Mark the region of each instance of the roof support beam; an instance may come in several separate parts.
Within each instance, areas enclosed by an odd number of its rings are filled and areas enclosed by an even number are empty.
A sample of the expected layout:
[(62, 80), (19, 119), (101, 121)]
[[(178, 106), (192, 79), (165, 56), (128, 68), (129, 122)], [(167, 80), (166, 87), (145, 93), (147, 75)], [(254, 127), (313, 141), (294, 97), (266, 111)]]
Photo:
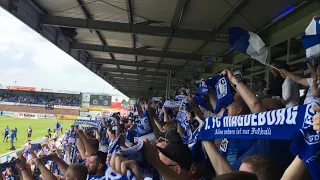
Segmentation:
[[(148, 75), (153, 76), (154, 74), (154, 72), (148, 71), (140, 71), (125, 69), (108, 68), (103, 68), (103, 66), (100, 70), (103, 72), (111, 72), (124, 73), (135, 74)], [(157, 76), (162, 76), (166, 77), (167, 75), (167, 73), (158, 73)]]
[(124, 23), (105, 21), (94, 20), (75, 18), (62, 17), (54, 16), (42, 16), (40, 20), (40, 24), (46, 25), (63, 27), (74, 28), (80, 28), (92, 30), (100, 30), (120, 32), (138, 34), (142, 34), (160, 36), (176, 38), (182, 38), (200, 40), (217, 41), (224, 42), (228, 43), (228, 34), (222, 33), (217, 33), (209, 31), (194, 30), (188, 29), (175, 28), (167, 27), (153, 26), (140, 24)]
[[(80, 8), (83, 14), (87, 20), (91, 20), (93, 19), (90, 13), (87, 9), (85, 3), (84, 4), (83, 0), (76, 0), (76, 1), (80, 6)], [(103, 36), (100, 31), (96, 30), (92, 31), (95, 33), (97, 37), (100, 41), (102, 45), (107, 46), (108, 46), (108, 44), (104, 37)], [(115, 58), (115, 57), (113, 53), (109, 53), (110, 57), (114, 62)], [(120, 68), (118, 64), (117, 68)]]
[[(184, 9), (187, 7), (189, 0), (179, 0), (176, 6), (174, 14), (171, 21), (171, 27), (174, 28), (179, 24), (183, 16)], [(165, 52), (166, 52), (171, 43), (172, 39), (170, 37), (166, 39), (165, 44), (163, 50)], [(159, 60), (159, 65), (161, 65), (164, 59), (164, 57), (161, 57), (160, 62)], [(157, 73), (160, 68), (157, 68), (155, 73)]]
[(126, 86), (135, 87), (147, 88), (151, 87), (156, 89), (160, 89), (165, 87), (165, 84), (153, 85), (150, 83), (146, 84), (142, 83), (137, 83), (123, 82), (115, 81), (115, 83), (116, 83), (122, 87)]
[[(127, 9), (128, 19), (130, 24), (134, 24), (133, 14), (132, 11), (131, 4), (131, 0), (126, 0), (126, 5)], [(132, 46), (133, 49), (137, 48), (136, 47), (136, 39), (135, 34), (131, 34)], [(138, 57), (136, 55), (135, 57), (135, 63), (139, 62), (138, 61)], [(139, 68), (138, 65), (136, 65), (136, 69), (138, 72)]]
[[(140, 82), (140, 79), (126, 79), (124, 80), (120, 78), (114, 78), (111, 80), (114, 80), (114, 82), (119, 82), (120, 84), (124, 82), (128, 84), (136, 84)], [(150, 80), (143, 80), (143, 84), (147, 85), (149, 83), (151, 84), (152, 81)], [(161, 86), (165, 84), (165, 81), (158, 81), (157, 85), (160, 84)]]
[(222, 62), (222, 57), (209, 56), (198, 54), (187, 53), (173, 52), (168, 52), (170, 51), (165, 52), (157, 50), (138, 49), (122, 47), (110, 46), (97, 45), (93, 44), (71, 43), (71, 49), (82, 50), (86, 50), (102, 52), (117, 53), (126, 54), (137, 55), (148, 56), (161, 57), (172, 58), (189, 60), (200, 61), (221, 62)]
[[(143, 81), (146, 80), (153, 80), (153, 78), (151, 77), (146, 77), (142, 75), (125, 75), (123, 76), (118, 74), (114, 74), (106, 73), (106, 77), (107, 76), (111, 78), (123, 78), (123, 77), (127, 79), (134, 79)], [(154, 80), (159, 81), (166, 81), (166, 77), (162, 77), (162, 76), (160, 77), (155, 77)]]
[[(171, 65), (165, 64), (151, 63), (139, 62), (135, 62), (123, 60), (118, 60), (114, 61), (111, 59), (94, 58), (90, 57), (87, 63), (104, 64), (120, 65), (136, 67), (137, 66), (145, 68), (150, 68), (167, 69), (169, 70), (182, 71), (186, 69), (181, 67), (183, 66), (177, 65)], [(197, 72), (204, 72), (204, 68), (199, 67), (199, 68), (192, 66), (187, 66), (189, 67), (196, 68)]]

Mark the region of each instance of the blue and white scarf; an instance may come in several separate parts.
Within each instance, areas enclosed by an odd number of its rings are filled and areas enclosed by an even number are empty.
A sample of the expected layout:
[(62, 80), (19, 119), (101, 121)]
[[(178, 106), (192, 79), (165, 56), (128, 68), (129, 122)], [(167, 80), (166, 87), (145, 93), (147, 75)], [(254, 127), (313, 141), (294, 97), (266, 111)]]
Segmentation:
[(307, 167), (308, 167), (313, 179), (316, 180), (320, 179), (320, 173), (319, 169), (320, 165), (320, 132), (315, 131), (314, 132), (313, 127), (309, 126), (311, 127), (305, 129), (301, 129), (293, 134), (292, 137), (292, 142), (290, 150), (294, 155), (298, 155), (299, 158), (304, 161)]
[(184, 144), (190, 144), (194, 143), (195, 139), (194, 140), (193, 133), (191, 127), (190, 121), (187, 118), (187, 111), (183, 110), (180, 110), (177, 114), (175, 118), (175, 122), (176, 121), (180, 122), (181, 127), (184, 129), (183, 133), (182, 140)]
[[(136, 178), (132, 172), (131, 170), (127, 170), (127, 171), (126, 175), (122, 176), (123, 175), (114, 172), (111, 168), (112, 167), (107, 166), (107, 168), (105, 172), (105, 180), (136, 180)], [(104, 180), (103, 178), (102, 180)]]
[(206, 83), (206, 81), (202, 80), (200, 80), (199, 85), (199, 87), (197, 89), (195, 94), (200, 95), (207, 95), (208, 93), (208, 87)]
[(291, 140), (291, 133), (296, 131), (301, 128), (306, 128), (312, 125), (313, 117), (315, 113), (312, 107), (316, 104), (307, 104), (298, 106), (253, 114), (237, 116), (211, 117), (206, 119), (205, 123), (202, 128), (198, 137), (199, 140), (210, 140), (218, 138), (233, 138), (264, 139), (270, 139)]
[(142, 117), (139, 121), (139, 122), (137, 126), (137, 136), (141, 138), (146, 138), (150, 140), (154, 140), (155, 137), (154, 136), (153, 130), (150, 122), (149, 117), (148, 111), (145, 111), (142, 116)]
[(111, 153), (118, 152), (120, 149), (119, 141), (120, 139), (120, 135), (115, 139), (113, 140), (109, 143), (108, 154), (113, 154)]
[(209, 108), (207, 104), (205, 99), (200, 95), (195, 95), (194, 97), (196, 104), (206, 109), (207, 110), (209, 110)]
[(100, 120), (84, 120), (78, 119), (74, 121), (74, 125), (85, 125), (98, 128), (99, 129), (101, 129), (102, 123)]
[(206, 80), (206, 84), (212, 88), (216, 94), (216, 103), (215, 114), (218, 114), (222, 108), (224, 108), (234, 102), (234, 100), (231, 89), (229, 88), (231, 87), (227, 76), (223, 76), (217, 75), (218, 76), (214, 76)]

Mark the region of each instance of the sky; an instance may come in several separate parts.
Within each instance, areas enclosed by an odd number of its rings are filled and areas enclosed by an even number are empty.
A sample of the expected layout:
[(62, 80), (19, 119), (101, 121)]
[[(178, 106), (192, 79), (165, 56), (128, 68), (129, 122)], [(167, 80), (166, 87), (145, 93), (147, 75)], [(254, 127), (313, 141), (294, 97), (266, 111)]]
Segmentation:
[(0, 41), (0, 84), (5, 85), (12, 85), (45, 88), (60, 90), (69, 90), (85, 92), (107, 93), (113, 95), (125, 96), (102, 79), (70, 56), (37, 33), (6, 11), (0, 7), (0, 19), (1, 25), (0, 32), (1, 36)]

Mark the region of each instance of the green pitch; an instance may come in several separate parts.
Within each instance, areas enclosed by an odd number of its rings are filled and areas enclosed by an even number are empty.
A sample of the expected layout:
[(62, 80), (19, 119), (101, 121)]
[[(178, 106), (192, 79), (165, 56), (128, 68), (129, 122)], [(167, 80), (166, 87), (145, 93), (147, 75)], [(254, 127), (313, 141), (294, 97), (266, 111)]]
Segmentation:
[[(8, 142), (3, 142), (4, 136), (3, 132), (7, 125), (8, 126), (10, 130), (16, 127), (18, 130), (17, 136), (17, 140), (18, 141), (14, 140), (14, 145), (17, 149), (23, 146), (27, 141), (27, 129), (30, 125), (32, 128), (32, 140), (37, 140), (35, 139), (43, 138), (46, 134), (47, 136), (47, 130), (50, 125), (52, 132), (52, 137), (53, 135), (53, 129), (54, 123), (58, 120), (50, 119), (28, 119), (22, 118), (4, 117), (0, 116), (0, 138), (0, 155), (5, 153), (10, 152), (11, 145), (10, 144), (10, 139), (8, 139)], [(69, 129), (73, 121), (67, 120), (59, 120), (63, 125), (63, 127), (64, 133), (66, 128)]]

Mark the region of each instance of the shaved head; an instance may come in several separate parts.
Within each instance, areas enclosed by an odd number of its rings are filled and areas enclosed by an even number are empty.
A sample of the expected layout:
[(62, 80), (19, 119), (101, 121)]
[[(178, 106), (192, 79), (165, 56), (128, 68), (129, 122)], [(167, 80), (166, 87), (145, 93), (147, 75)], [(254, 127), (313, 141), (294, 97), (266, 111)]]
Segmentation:
[(85, 180), (87, 179), (88, 171), (87, 167), (81, 164), (77, 163), (75, 164), (71, 164), (68, 168), (66, 174), (66, 180)]
[(234, 102), (228, 106), (227, 105), (228, 115), (231, 116), (235, 116), (245, 114), (249, 114), (250, 112), (250, 110), (247, 105), (244, 101), (240, 95), (235, 95), (234, 98)]

